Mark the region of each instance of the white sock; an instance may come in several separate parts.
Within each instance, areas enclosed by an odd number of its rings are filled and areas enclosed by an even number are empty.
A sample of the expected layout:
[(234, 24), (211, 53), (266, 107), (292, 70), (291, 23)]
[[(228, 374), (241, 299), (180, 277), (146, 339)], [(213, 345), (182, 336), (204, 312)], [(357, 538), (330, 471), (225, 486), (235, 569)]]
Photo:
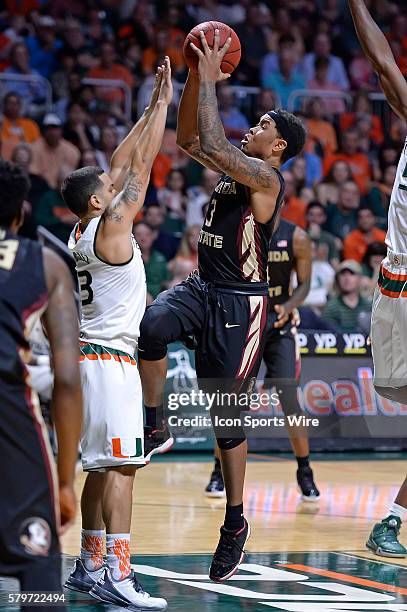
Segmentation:
[(94, 571), (100, 568), (103, 564), (103, 555), (105, 531), (103, 530), (89, 530), (81, 529), (81, 548), (80, 557), (85, 567), (89, 571)]
[(407, 514), (407, 508), (395, 503), (394, 503), (390, 506), (389, 513), (390, 514), (399, 517), (403, 522)]
[(130, 533), (125, 534), (107, 534), (106, 539), (107, 563), (114, 580), (123, 580), (131, 573), (130, 552)]

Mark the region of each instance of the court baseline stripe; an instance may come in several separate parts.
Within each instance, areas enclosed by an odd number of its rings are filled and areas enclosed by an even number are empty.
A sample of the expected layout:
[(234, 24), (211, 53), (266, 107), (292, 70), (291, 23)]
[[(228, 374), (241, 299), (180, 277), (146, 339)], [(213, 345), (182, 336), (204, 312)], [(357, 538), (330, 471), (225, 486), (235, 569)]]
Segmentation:
[(343, 556), (343, 555), (354, 558), (360, 560), (383, 565), (386, 566), (395, 567), (406, 570), (407, 569), (407, 565), (401, 565), (403, 564), (387, 561), (382, 561), (377, 559), (373, 559), (367, 556), (363, 556), (353, 553), (358, 551), (359, 553), (364, 552), (369, 553), (373, 555), (373, 552), (366, 548), (366, 550), (355, 550), (354, 552), (330, 551), (331, 553), (339, 556)]
[(407, 588), (397, 587), (374, 581), (328, 570), (300, 564), (280, 563), (277, 565), (300, 572), (305, 572), (331, 578), (339, 581), (352, 583), (372, 588), (404, 595), (407, 595)]

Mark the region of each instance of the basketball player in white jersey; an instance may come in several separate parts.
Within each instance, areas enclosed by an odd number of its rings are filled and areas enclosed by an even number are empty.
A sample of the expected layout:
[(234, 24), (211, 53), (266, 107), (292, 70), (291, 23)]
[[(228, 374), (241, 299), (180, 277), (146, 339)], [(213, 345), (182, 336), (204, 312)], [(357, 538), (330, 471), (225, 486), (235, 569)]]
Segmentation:
[[(388, 214), (388, 230), (386, 238), (387, 257), (383, 260), (372, 308), (372, 326), (371, 335), (374, 366), (374, 383), (376, 391), (385, 398), (407, 404), (407, 344), (405, 339), (407, 327), (407, 138), (399, 162)], [(398, 116), (407, 121), (407, 83), (398, 67), (386, 38), (370, 15), (363, 0), (348, 0), (358, 37), (365, 54), (371, 62), (379, 77), (382, 88), (391, 107)], [(407, 514), (407, 478), (403, 484), (394, 502), (390, 507), (388, 516), (374, 526), (367, 542), (367, 547), (379, 555), (393, 557), (407, 557), (407, 549), (397, 540), (401, 523)]]
[[(164, 64), (158, 69), (155, 86), (149, 106), (141, 118), (112, 156), (109, 175), (95, 166), (78, 169), (65, 179), (61, 192), (67, 205), (80, 219), (70, 237), (69, 246), (75, 258), (81, 297), (80, 364), (84, 403), (84, 417), (81, 442), (83, 470), (88, 472), (81, 499), (82, 520), (81, 553), (66, 583), (67, 588), (89, 593), (100, 600), (134, 610), (164, 610), (167, 606), (165, 599), (151, 597), (143, 591), (130, 566), (130, 536), (133, 484), (136, 468), (144, 465), (142, 389), (135, 356), (140, 322), (146, 306), (146, 279), (140, 250), (132, 234), (133, 219), (143, 205), (152, 165), (161, 145), (167, 116), (167, 108), (172, 98), (170, 62), (167, 57)], [(105, 528), (106, 536), (107, 566), (103, 560)]]

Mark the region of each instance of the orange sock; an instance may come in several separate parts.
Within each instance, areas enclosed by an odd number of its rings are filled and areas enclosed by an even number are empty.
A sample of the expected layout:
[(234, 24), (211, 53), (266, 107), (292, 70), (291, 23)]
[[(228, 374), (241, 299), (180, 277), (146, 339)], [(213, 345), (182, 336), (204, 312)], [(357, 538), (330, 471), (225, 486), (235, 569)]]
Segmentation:
[(114, 580), (124, 580), (131, 572), (130, 549), (130, 534), (107, 534), (106, 539), (107, 559), (107, 563)]
[(81, 529), (81, 551), (80, 556), (85, 568), (89, 571), (94, 571), (98, 569), (102, 566), (104, 561), (103, 558), (104, 538), (105, 534), (104, 530), (89, 530)]

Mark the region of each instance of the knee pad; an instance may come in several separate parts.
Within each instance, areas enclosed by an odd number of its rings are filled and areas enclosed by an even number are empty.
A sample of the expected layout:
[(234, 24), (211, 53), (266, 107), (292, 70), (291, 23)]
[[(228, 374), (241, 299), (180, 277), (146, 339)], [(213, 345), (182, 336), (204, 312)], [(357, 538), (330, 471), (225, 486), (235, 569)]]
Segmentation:
[(245, 442), (246, 438), (246, 437), (242, 438), (217, 438), (217, 443), (220, 449), (225, 450), (230, 450), (237, 447), (238, 446)]
[(177, 317), (168, 307), (157, 304), (153, 304), (147, 308), (140, 325), (140, 336), (138, 344), (138, 349), (140, 352), (139, 358), (147, 360), (159, 360), (165, 357), (167, 352), (167, 345), (171, 342), (179, 339), (182, 334), (182, 329), (180, 321)]

